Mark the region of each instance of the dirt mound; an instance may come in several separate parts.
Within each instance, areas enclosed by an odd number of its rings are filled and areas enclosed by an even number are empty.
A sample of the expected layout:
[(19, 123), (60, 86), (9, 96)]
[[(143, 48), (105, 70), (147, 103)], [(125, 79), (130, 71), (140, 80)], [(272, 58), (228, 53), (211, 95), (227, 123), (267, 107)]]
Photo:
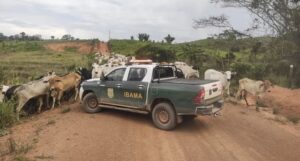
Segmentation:
[(103, 54), (105, 55), (110, 53), (110, 51), (108, 43), (104, 42), (99, 42), (95, 44), (94, 44), (90, 41), (84, 41), (86, 42), (80, 41), (73, 41), (67, 42), (64, 41), (60, 42), (55, 42), (47, 43), (43, 46), (46, 48), (55, 51), (61, 52), (65, 51), (70, 50), (70, 51), (75, 50), (78, 52), (83, 53), (94, 53), (98, 52)]
[(300, 89), (295, 89), (293, 90), (277, 86), (276, 86), (270, 90), (272, 91), (268, 93), (265, 96), (265, 101), (267, 105), (273, 107), (277, 107), (281, 108), (281, 113), (285, 115), (296, 114), (300, 116)]

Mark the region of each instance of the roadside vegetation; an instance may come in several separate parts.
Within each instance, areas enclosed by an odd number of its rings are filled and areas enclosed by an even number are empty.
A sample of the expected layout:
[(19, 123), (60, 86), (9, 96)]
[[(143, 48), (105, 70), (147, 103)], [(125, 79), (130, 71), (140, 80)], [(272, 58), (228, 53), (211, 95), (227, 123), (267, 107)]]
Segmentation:
[[(51, 50), (45, 47), (45, 44), (54, 42), (54, 40), (49, 41), (23, 40), (5, 40), (0, 42), (0, 85), (15, 85), (25, 83), (37, 79), (51, 71), (57, 72), (55, 74), (61, 75), (65, 74), (71, 71), (75, 71), (75, 68), (80, 67), (85, 67), (90, 69), (93, 61), (93, 54), (83, 53), (79, 52), (76, 47), (69, 47), (65, 48), (62, 52)], [(7, 135), (8, 131), (7, 129), (13, 125), (16, 121), (15, 106), (16, 108), (15, 102), (11, 101), (11, 102), (0, 103), (0, 136)], [(68, 109), (64, 109), (64, 113), (68, 112)], [(58, 41), (63, 43), (66, 41), (62, 41)]]
[[(229, 70), (238, 72), (238, 76), (234, 78), (233, 84), (237, 84), (237, 82), (240, 78), (247, 77), (260, 80), (267, 79), (278, 85), (285, 87), (291, 87), (292, 83), (294, 88), (300, 87), (300, 71), (298, 66), (300, 61), (299, 54), (294, 52), (297, 51), (297, 47), (291, 42), (278, 40), (277, 38), (273, 37), (243, 38), (238, 37), (231, 32), (227, 32), (227, 31), (213, 37), (193, 42), (172, 44), (160, 42), (131, 40), (111, 40), (110, 43), (112, 51), (116, 53), (120, 53), (126, 55), (136, 56), (138, 58), (150, 58), (157, 62), (163, 62), (184, 61), (198, 69), (200, 73), (200, 77), (203, 77), (204, 70), (211, 68), (223, 71)], [(292, 63), (295, 67), (293, 73), (290, 73), (290, 66)]]
[(76, 47), (67, 47), (61, 52), (51, 50), (44, 47), (47, 41), (14, 41), (4, 41), (0, 42), (0, 84), (10, 84), (8, 85), (18, 84), (30, 81), (40, 77), (46, 74), (50, 71), (54, 71), (58, 74), (64, 74), (70, 71), (73, 71), (77, 67), (88, 67), (90, 68), (89, 64), (91, 57), (87, 54), (79, 53)]
[(11, 127), (16, 121), (16, 115), (14, 111), (14, 109), (15, 103), (11, 101), (10, 102), (2, 103), (0, 103), (0, 137), (5, 135), (8, 134), (7, 128)]

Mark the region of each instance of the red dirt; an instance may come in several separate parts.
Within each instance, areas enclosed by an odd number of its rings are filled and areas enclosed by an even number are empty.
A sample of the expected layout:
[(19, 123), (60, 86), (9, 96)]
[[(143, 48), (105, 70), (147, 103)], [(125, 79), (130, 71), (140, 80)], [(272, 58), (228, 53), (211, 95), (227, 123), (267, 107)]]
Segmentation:
[(62, 52), (67, 48), (73, 47), (78, 49), (79, 52), (84, 53), (94, 53), (98, 52), (103, 54), (105, 55), (110, 53), (110, 49), (109, 48), (108, 43), (104, 42), (100, 42), (96, 44), (94, 48), (93, 47), (91, 43), (92, 42), (83, 42), (77, 41), (79, 42), (73, 41), (69, 41), (71, 42), (53, 42), (45, 44), (44, 46), (48, 49), (55, 51)]
[(277, 107), (281, 108), (281, 113), (285, 115), (291, 115), (295, 114), (299, 116), (300, 116), (300, 89), (295, 89), (293, 90), (277, 86), (271, 89), (271, 92), (268, 92), (265, 97), (265, 101), (269, 107)]
[[(21, 124), (17, 125), (11, 129), (12, 133), (6, 136), (0, 138), (0, 144), (4, 145), (9, 138), (13, 138), (17, 144), (28, 144), (34, 147), (27, 152), (18, 156), (24, 156), (30, 159), (39, 160), (38, 158), (53, 158), (45, 160), (72, 161), (79, 161), (86, 160), (95, 161), (99, 160), (134, 161), (192, 161), (196, 160), (215, 161), (266, 161), (270, 160), (275, 161), (299, 161), (300, 155), (300, 132), (294, 125), (282, 125), (274, 121), (263, 118), (261, 114), (252, 109), (229, 104), (226, 104), (221, 116), (216, 118), (212, 117), (199, 117), (192, 121), (185, 121), (174, 130), (169, 132), (160, 130), (153, 126), (151, 119), (148, 115), (137, 114), (113, 110), (104, 110), (103, 112), (95, 114), (88, 114), (82, 111), (78, 103), (62, 106), (66, 107), (71, 107), (71, 111), (67, 113), (62, 114), (61, 109), (57, 108), (52, 111), (46, 111)], [(16, 156), (13, 154), (2, 156), (1, 160), (11, 160)], [(0, 150), (6, 149), (2, 146)]]

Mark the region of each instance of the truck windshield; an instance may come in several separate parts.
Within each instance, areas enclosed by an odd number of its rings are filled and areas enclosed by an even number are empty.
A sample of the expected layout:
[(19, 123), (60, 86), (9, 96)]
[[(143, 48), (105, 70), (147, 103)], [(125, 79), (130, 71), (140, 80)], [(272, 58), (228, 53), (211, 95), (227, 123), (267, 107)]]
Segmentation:
[(172, 67), (158, 67), (154, 69), (153, 75), (153, 79), (157, 79), (161, 78), (159, 79), (174, 77), (174, 71)]

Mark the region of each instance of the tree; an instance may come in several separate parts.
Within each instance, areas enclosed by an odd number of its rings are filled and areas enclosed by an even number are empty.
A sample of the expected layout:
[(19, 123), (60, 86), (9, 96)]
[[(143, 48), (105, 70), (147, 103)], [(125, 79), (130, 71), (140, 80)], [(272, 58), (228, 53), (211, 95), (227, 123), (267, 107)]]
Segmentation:
[(169, 34), (164, 38), (168, 44), (171, 44), (175, 39), (175, 37), (173, 37)]
[(188, 63), (192, 65), (192, 66), (196, 66), (197, 68), (201, 67), (203, 62), (206, 61), (206, 54), (205, 54), (203, 49), (202, 48), (202, 47), (192, 44), (184, 44), (186, 45), (182, 46), (183, 55), (181, 56), (183, 56), (187, 59)]
[[(258, 28), (262, 24), (267, 26), (276, 35), (282, 36), (287, 35), (296, 35), (292, 33), (296, 33), (299, 38), (300, 22), (299, 23), (300, 15), (300, 7), (299, 0), (210, 0), (214, 3), (219, 3), (226, 7), (246, 8), (252, 15), (255, 15), (252, 26), (251, 26), (244, 32), (248, 32)], [(225, 15), (219, 16), (212, 16), (208, 18), (202, 18), (195, 21), (195, 28), (201, 28), (211, 26), (219, 27), (232, 28), (232, 27)]]
[(139, 33), (138, 36), (139, 41), (149, 41), (149, 39), (150, 35), (145, 33)]
[(74, 40), (74, 36), (73, 38), (70, 34), (66, 34), (62, 36), (61, 40)]
[(51, 40), (54, 40), (55, 38), (55, 36), (51, 36)]
[(134, 36), (132, 36), (131, 35), (130, 40), (134, 40)]
[(256, 57), (259, 51), (262, 46), (262, 43), (260, 42), (256, 42), (254, 46), (252, 46), (251, 53), (252, 53), (254, 57), (254, 61), (256, 61)]
[(176, 57), (175, 52), (172, 48), (167, 47), (167, 46), (156, 43), (152, 43), (140, 48), (135, 52), (137, 60), (138, 59), (152, 59), (153, 61), (160, 62), (170, 62), (174, 61)]
[(21, 38), (21, 40), (25, 40), (26, 35), (25, 32), (21, 32), (20, 34)]
[(6, 40), (7, 38), (7, 36), (6, 36), (2, 33), (0, 33), (0, 41)]

